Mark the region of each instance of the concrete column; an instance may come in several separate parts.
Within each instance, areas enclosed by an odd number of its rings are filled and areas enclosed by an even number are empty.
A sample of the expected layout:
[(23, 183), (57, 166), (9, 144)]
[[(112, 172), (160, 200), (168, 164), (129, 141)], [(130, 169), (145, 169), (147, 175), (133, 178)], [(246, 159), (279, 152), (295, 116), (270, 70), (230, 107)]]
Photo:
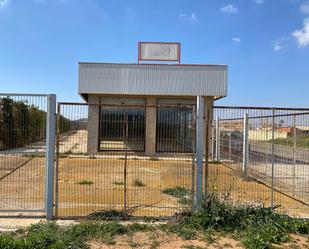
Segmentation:
[(89, 95), (88, 100), (89, 105), (88, 108), (88, 131), (87, 148), (87, 152), (90, 153), (94, 153), (98, 152), (99, 142), (99, 105), (91, 105), (94, 104), (99, 104), (99, 97), (95, 95)]
[(146, 126), (145, 137), (145, 151), (147, 155), (152, 155), (156, 153), (156, 116), (157, 118), (156, 98), (152, 97), (147, 97), (146, 102), (147, 108), (146, 106), (145, 119)]
[[(204, 97), (205, 109), (204, 107), (205, 126), (205, 132), (207, 132), (206, 136), (205, 137), (205, 153), (204, 151), (205, 158), (209, 158), (209, 157), (212, 152), (211, 153), (212, 141), (211, 139), (212, 135), (212, 129), (213, 111), (212, 107), (213, 105), (213, 97)], [(207, 156), (205, 155), (208, 154)]]
[(213, 104), (213, 98), (211, 97), (204, 97), (204, 135), (204, 140), (203, 157), (205, 160), (203, 172), (203, 185), (204, 193), (207, 194), (207, 187), (209, 170), (208, 167), (208, 159), (211, 152), (210, 147), (211, 149), (211, 144), (212, 140), (210, 139), (212, 135), (212, 124), (211, 124), (213, 116), (213, 112), (212, 108)]

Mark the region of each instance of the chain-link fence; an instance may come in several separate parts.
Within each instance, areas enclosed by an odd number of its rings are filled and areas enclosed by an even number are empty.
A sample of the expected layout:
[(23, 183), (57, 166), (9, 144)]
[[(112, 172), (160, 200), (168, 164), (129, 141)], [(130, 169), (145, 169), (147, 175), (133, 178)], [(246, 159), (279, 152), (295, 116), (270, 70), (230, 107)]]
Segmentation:
[(309, 109), (260, 108), (232, 107), (214, 107), (214, 114), (211, 149), (211, 158), (219, 164), (210, 165), (210, 169), (209, 190), (218, 193), (222, 196), (236, 203), (244, 203), (252, 205), (260, 205), (271, 206), (282, 212), (299, 217), (308, 217), (309, 192)]

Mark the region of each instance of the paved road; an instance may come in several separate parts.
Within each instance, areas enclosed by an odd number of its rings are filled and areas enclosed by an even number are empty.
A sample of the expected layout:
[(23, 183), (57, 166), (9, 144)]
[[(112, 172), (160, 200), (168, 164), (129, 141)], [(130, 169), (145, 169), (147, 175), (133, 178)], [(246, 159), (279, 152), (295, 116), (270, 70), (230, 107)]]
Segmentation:
[[(275, 144), (275, 156), (278, 158), (284, 159), (288, 161), (293, 161), (294, 157), (294, 151), (293, 146), (291, 146), (279, 145)], [(267, 154), (271, 155), (272, 149), (272, 144), (268, 142), (264, 142), (250, 141), (250, 148), (252, 152), (255, 152), (263, 154), (269, 153)], [(297, 147), (295, 153), (296, 159), (298, 162), (302, 162), (309, 163), (309, 149), (308, 149)]]

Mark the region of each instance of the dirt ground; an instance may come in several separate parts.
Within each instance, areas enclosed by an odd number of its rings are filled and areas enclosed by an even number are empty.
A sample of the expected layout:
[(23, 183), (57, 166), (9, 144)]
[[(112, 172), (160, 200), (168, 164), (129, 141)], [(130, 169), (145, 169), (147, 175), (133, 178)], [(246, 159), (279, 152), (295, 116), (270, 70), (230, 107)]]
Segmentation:
[[(59, 158), (56, 192), (55, 197), (57, 201), (56, 216), (61, 217), (83, 217), (95, 212), (112, 209), (129, 211), (133, 216), (169, 216), (183, 210), (184, 205), (180, 204), (178, 199), (161, 192), (167, 188), (184, 187), (190, 190), (192, 183), (192, 165), (190, 157), (163, 160), (151, 159), (129, 159), (126, 165), (124, 160), (118, 156), (109, 157), (91, 158), (83, 156)], [(33, 158), (22, 167), (0, 180), (0, 210), (12, 209), (21, 210), (19, 214), (25, 214), (21, 211), (26, 209), (37, 210), (44, 209), (44, 158)], [(210, 164), (208, 175), (208, 191), (216, 193), (224, 199), (237, 203), (270, 206), (272, 192), (270, 188), (254, 180), (244, 178), (236, 172), (221, 164)], [(309, 217), (309, 207), (294, 199), (274, 191), (274, 206), (278, 205), (277, 210), (290, 215), (300, 217)], [(14, 158), (8, 156), (8, 158), (0, 157), (0, 175), (4, 176), (14, 170), (14, 166), (24, 162), (30, 158), (22, 156)], [(126, 167), (126, 174), (123, 172)]]
[[(44, 158), (39, 158), (41, 157), (34, 158), (27, 156), (1, 156), (0, 159), (0, 214), (6, 215), (8, 213), (1, 213), (5, 210), (15, 210), (20, 211), (13, 214), (18, 216), (22, 209), (23, 210), (31, 211), (44, 209), (44, 172), (45, 174), (44, 165)], [(37, 215), (43, 214), (42, 212), (32, 213), (30, 214)]]
[[(228, 248), (235, 249), (240, 249), (244, 248), (240, 242), (230, 237), (214, 236), (213, 235), (212, 240), (208, 239), (192, 240), (184, 240), (174, 235), (168, 235), (161, 232), (149, 232), (147, 233), (137, 233), (133, 236), (123, 236), (116, 238), (114, 245), (108, 245), (97, 241), (93, 241), (89, 242), (90, 248), (95, 249), (116, 249), (137, 248), (150, 249), (154, 248), (161, 249), (179, 248), (196, 249), (224, 249)], [(308, 238), (302, 236), (296, 235), (292, 235), (292, 241), (288, 243), (277, 245), (273, 248), (282, 249), (300, 249), (309, 248)]]

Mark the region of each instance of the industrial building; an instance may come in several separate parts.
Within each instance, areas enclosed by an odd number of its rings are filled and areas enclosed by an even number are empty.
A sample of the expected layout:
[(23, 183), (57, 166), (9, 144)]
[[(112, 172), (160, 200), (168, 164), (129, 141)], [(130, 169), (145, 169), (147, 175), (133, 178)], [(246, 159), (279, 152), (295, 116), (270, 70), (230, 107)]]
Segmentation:
[[(139, 47), (138, 63), (113, 63), (79, 62), (79, 84), (78, 89), (79, 93), (89, 105), (88, 118), (87, 152), (92, 153), (109, 150), (123, 150), (125, 126), (129, 124), (127, 138), (128, 150), (142, 152), (148, 155), (164, 152), (189, 152), (190, 148), (191, 124), (182, 125), (192, 119), (192, 109), (181, 106), (196, 106), (197, 96), (202, 96), (205, 104), (205, 126), (210, 123), (211, 115), (206, 115), (215, 100), (227, 96), (227, 65), (191, 64), (180, 64), (180, 43), (156, 43), (140, 42)], [(173, 123), (173, 126), (166, 127), (166, 123)], [(164, 135), (159, 131), (165, 126)], [(148, 62), (156, 60), (157, 64), (152, 63)]]

